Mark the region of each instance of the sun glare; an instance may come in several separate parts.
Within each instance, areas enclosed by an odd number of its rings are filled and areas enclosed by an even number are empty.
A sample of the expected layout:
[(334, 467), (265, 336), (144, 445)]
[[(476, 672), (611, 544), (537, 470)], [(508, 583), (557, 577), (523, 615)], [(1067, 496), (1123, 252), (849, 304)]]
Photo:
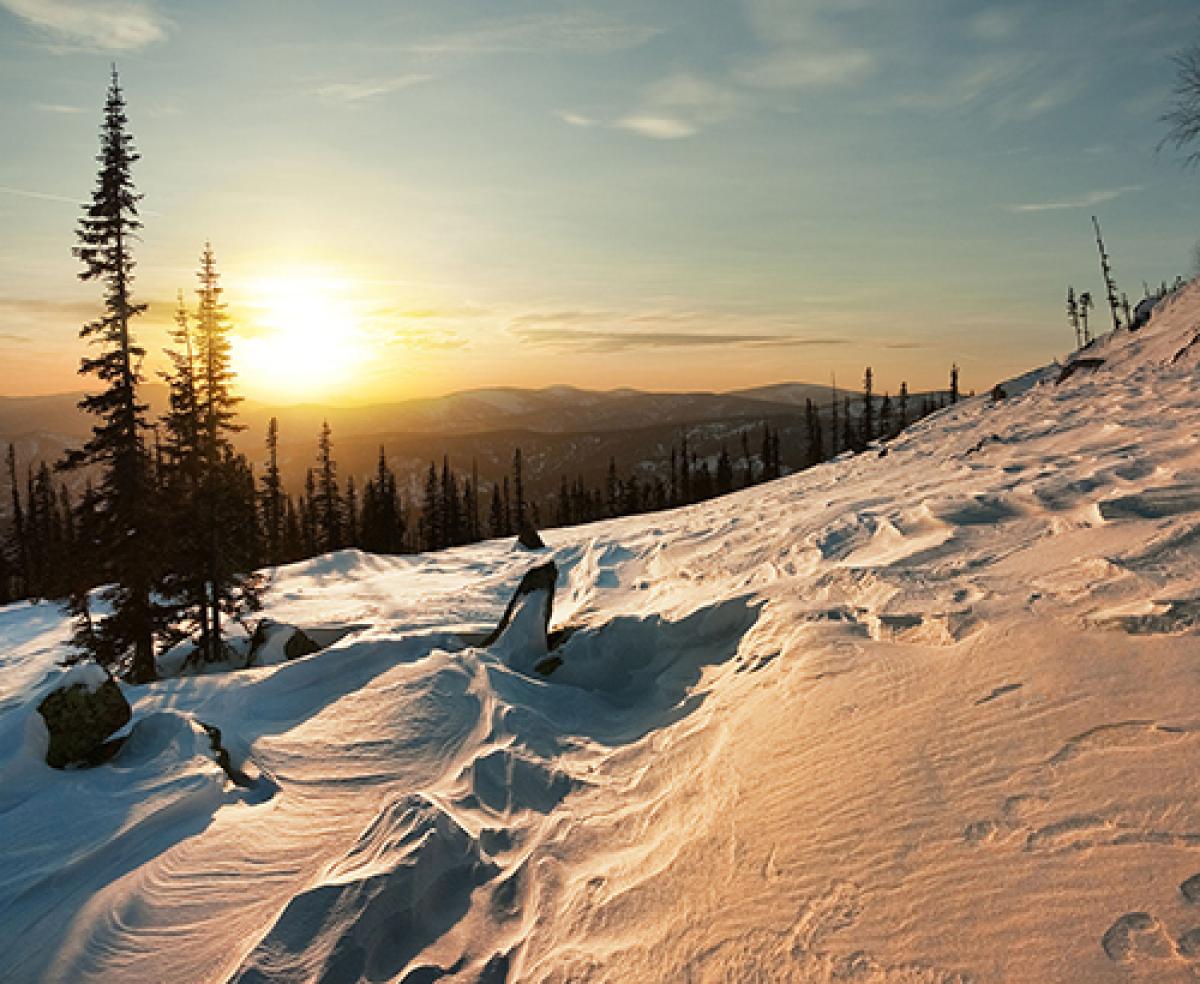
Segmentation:
[(249, 331), (235, 337), (233, 353), (236, 369), (247, 391), (257, 397), (291, 403), (301, 403), (346, 393), (366, 359), (368, 349), (354, 310), (354, 303), (343, 281), (313, 277), (290, 276), (266, 279), (255, 283), (251, 290)]

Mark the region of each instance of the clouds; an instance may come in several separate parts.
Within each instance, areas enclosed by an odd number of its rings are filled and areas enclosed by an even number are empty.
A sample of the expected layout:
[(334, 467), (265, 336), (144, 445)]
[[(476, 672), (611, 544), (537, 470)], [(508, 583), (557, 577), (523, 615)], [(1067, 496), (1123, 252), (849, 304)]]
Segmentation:
[(1117, 188), (1093, 191), (1076, 197), (1061, 200), (1016, 204), (1005, 206), (1009, 211), (1020, 213), (1028, 213), (1089, 208), (1115, 199), (1123, 195), (1143, 191), (1143, 185), (1130, 185)]
[(579, 328), (559, 326), (535, 327), (530, 326), (514, 331), (520, 341), (529, 345), (557, 348), (576, 353), (610, 354), (652, 349), (802, 347), (846, 344), (848, 340), (837, 338), (802, 338), (795, 335), (733, 332), (668, 331), (663, 330), (631, 331)]
[(463, 29), (412, 41), (405, 46), (409, 52), (427, 55), (469, 55), (501, 53), (519, 53), (542, 54), (553, 52), (576, 54), (601, 54), (639, 47), (661, 33), (661, 28), (646, 24), (623, 21), (587, 12), (574, 12), (555, 15), (490, 21)]
[(386, 78), (367, 79), (354, 81), (328, 83), (313, 90), (314, 94), (326, 102), (342, 104), (351, 104), (367, 102), (432, 80), (433, 76), (425, 74), (408, 74)]
[(60, 45), (106, 51), (129, 51), (139, 49), (165, 39), (169, 22), (152, 4), (141, 0), (0, 0), (0, 5)]

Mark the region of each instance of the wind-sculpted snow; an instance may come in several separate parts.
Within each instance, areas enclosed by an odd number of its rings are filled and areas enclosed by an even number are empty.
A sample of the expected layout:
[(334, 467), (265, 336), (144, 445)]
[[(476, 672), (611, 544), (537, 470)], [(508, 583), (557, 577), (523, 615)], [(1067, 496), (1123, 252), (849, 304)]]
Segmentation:
[[(1044, 368), (1004, 383), (1005, 400), (974, 399), (922, 421), (877, 450), (695, 507), (545, 533), (549, 549), (534, 560), (498, 542), (422, 557), (380, 558), (349, 550), (275, 571), (265, 613), (280, 623), (325, 630), (330, 648), (298, 660), (126, 689), (135, 713), (127, 742), (105, 766), (61, 773), (44, 766), (45, 735), (32, 705), (60, 677), (66, 622), (49, 604), (0, 609), (0, 978), (22, 981), (836, 981), (1177, 981), (1200, 974), (1200, 678), (1196, 671), (1200, 607), (1200, 289), (1193, 285), (1165, 304), (1142, 331), (1105, 337), (1087, 349), (1087, 369)], [(528, 566), (549, 558), (560, 570), (551, 626), (563, 640), (547, 662), (540, 603), (521, 607), (495, 646), (479, 649)]]

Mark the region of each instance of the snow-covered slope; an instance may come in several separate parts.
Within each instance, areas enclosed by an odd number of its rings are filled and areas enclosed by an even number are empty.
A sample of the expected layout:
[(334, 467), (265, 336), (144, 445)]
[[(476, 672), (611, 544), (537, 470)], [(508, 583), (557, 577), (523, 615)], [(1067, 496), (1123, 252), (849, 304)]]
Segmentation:
[[(136, 707), (133, 737), (109, 765), (57, 773), (40, 764), (41, 732), (31, 702), (57, 679), (66, 626), (49, 605), (0, 609), (0, 976), (15, 980), (792, 981), (1192, 981), (1200, 962), (1200, 748), (1200, 296), (1194, 285), (1164, 306), (1143, 331), (1104, 339), (1082, 355), (1104, 361), (1055, 386), (1059, 366), (1010, 383), (1005, 401), (972, 400), (920, 423), (889, 448), (692, 508), (546, 534), (561, 572), (554, 625), (577, 625), (548, 681), (513, 670), (511, 648), (471, 649), (470, 635), (493, 623), (532, 557), (498, 542), (427, 557), (382, 559), (348, 551), (278, 571), (267, 613), (286, 623), (370, 625), (323, 652), (283, 665), (125, 689)], [(217, 726), (254, 788), (233, 786), (217, 768), (198, 720)]]

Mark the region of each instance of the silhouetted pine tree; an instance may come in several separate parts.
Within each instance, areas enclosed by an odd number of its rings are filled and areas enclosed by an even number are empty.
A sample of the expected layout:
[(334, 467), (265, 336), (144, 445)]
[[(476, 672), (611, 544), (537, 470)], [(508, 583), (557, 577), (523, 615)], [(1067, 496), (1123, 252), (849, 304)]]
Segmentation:
[(16, 583), (15, 592), (18, 597), (28, 597), (31, 593), (29, 586), (29, 547), (25, 522), (25, 515), (20, 494), (20, 487), (17, 476), (15, 447), (11, 442), (8, 447), (6, 461), (11, 491), (12, 515), (8, 549), (13, 559), (13, 576)]
[(1109, 306), (1114, 330), (1118, 330), (1121, 326), (1118, 311), (1118, 304), (1117, 289), (1112, 274), (1111, 264), (1104, 245), (1099, 224), (1096, 216), (1092, 216), (1093, 225), (1095, 230), (1103, 281), (1105, 285), (1107, 302)]
[(1082, 327), (1083, 345), (1085, 347), (1090, 344), (1092, 340), (1089, 329), (1089, 313), (1094, 307), (1094, 303), (1090, 292), (1081, 292), (1078, 298), (1079, 315)]
[(810, 467), (821, 463), (825, 458), (823, 434), (818, 410), (812, 400), (806, 398), (805, 408), (806, 451), (805, 464)]
[(267, 563), (273, 566), (282, 563), (285, 534), (285, 511), (283, 485), (278, 460), (278, 420), (273, 415), (269, 422), (266, 436), (267, 464), (261, 480), (261, 504), (265, 551)]
[(957, 403), (960, 397), (959, 388), (959, 369), (956, 363), (951, 366), (950, 379), (950, 386), (949, 393), (950, 403), (953, 405)]
[(732, 461), (723, 443), (717, 460), (716, 475), (716, 494), (721, 495), (726, 494), (732, 491), (734, 486), (734, 475)]
[(517, 447), (514, 451), (513, 458), (513, 491), (516, 529), (519, 531), (525, 527), (528, 519), (526, 509), (526, 504), (522, 455), (521, 449)]
[(489, 512), (489, 534), (493, 539), (505, 535), (504, 507), (502, 499), (500, 485), (495, 482), (492, 487), (492, 493)]
[(1081, 332), (1080, 313), (1080, 309), (1075, 294), (1073, 286), (1068, 286), (1067, 293), (1066, 308), (1069, 323), (1073, 330), (1075, 336), (1077, 349), (1083, 347), (1083, 337)]
[(337, 477), (336, 463), (333, 457), (331, 430), (327, 420), (324, 420), (319, 437), (318, 452), (317, 496), (315, 504), (318, 521), (318, 535), (321, 552), (337, 551), (343, 546), (344, 530), (342, 502)]
[(399, 494), (395, 475), (388, 466), (384, 448), (380, 446), (376, 472), (373, 478), (368, 481), (364, 489), (361, 527), (363, 548), (376, 553), (393, 554), (404, 552), (406, 531), (403, 506)]
[(141, 226), (130, 168), (138, 159), (127, 125), (124, 99), (114, 67), (105, 105), (97, 186), (77, 228), (78, 245), (73, 250), (84, 266), (80, 279), (104, 282), (105, 314), (81, 328), (80, 336), (100, 351), (82, 358), (80, 373), (96, 376), (105, 388), (84, 398), (79, 406), (97, 418), (92, 435), (82, 446), (67, 453), (63, 467), (99, 466), (95, 521), (102, 581), (109, 583), (103, 594), (111, 609), (96, 621), (81, 612), (76, 619), (75, 645), (83, 652), (109, 666), (129, 660), (131, 680), (140, 684), (155, 679), (155, 636), (163, 617), (151, 594), (158, 572), (154, 491), (150, 479), (151, 465), (143, 439), (146, 406), (139, 401), (140, 365), (144, 352), (132, 336), (129, 323), (146, 308), (132, 299), (134, 261), (130, 246)]
[(444, 524), (442, 513), (442, 497), (436, 465), (431, 460), (425, 483), (421, 518), (423, 550), (430, 551), (441, 549), (445, 544)]
[(874, 440), (875, 436), (874, 404), (873, 389), (873, 371), (869, 365), (864, 372), (863, 383), (863, 411), (861, 421), (861, 429), (860, 444), (864, 448)]
[(884, 397), (882, 398), (879, 411), (879, 436), (885, 440), (893, 436), (893, 408), (891, 399), (889, 393), (885, 391)]
[(234, 394), (229, 322), (211, 243), (206, 243), (201, 255), (197, 289), (198, 305), (194, 330), (196, 345), (196, 396), (200, 425), (200, 510), (204, 531), (204, 562), (202, 567), (208, 613), (200, 645), (201, 658), (212, 663), (227, 657), (222, 628), (223, 616), (238, 619), (260, 607), (261, 576), (253, 572), (260, 558), (255, 489), (249, 463), (233, 449), (232, 435), (243, 429), (236, 421), (236, 408), (242, 399)]
[(349, 547), (356, 547), (360, 546), (359, 507), (357, 490), (353, 475), (347, 477), (345, 499), (345, 545)]
[(898, 430), (903, 430), (908, 424), (908, 409), (909, 393), (906, 381), (902, 381), (900, 385), (898, 404), (899, 419), (898, 424)]

